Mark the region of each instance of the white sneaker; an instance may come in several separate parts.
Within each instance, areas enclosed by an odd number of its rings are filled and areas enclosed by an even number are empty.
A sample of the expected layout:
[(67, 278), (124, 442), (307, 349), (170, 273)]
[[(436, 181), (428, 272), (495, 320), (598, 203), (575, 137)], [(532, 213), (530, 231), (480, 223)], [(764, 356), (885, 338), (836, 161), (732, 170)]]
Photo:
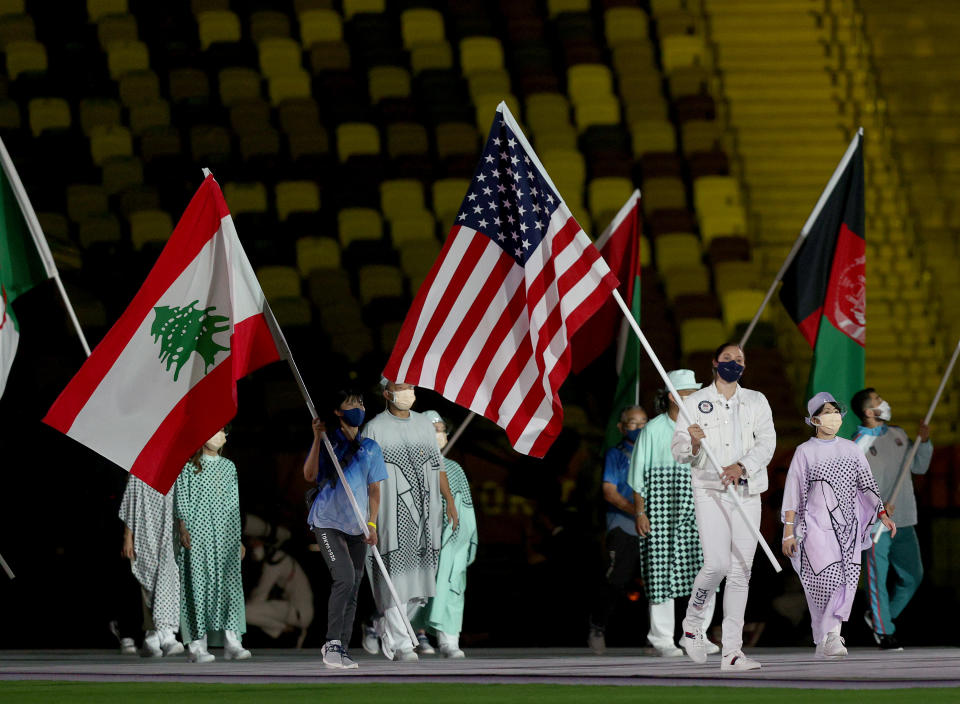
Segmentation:
[(722, 657), (721, 664), (721, 671), (748, 671), (762, 668), (760, 663), (746, 656), (740, 651), (736, 651)]
[(673, 646), (667, 647), (655, 647), (654, 650), (659, 657), (681, 657), (685, 654), (680, 648)]
[(846, 656), (848, 652), (846, 648), (844, 639), (837, 632), (829, 632), (816, 647), (816, 657), (821, 658), (838, 658)]
[(328, 669), (344, 669), (343, 657), (344, 653), (340, 640), (332, 640), (325, 643), (321, 651), (323, 664)]
[(419, 657), (413, 649), (407, 650), (397, 651), (394, 653), (393, 660), (397, 662), (415, 662), (419, 660)]
[(441, 647), (441, 655), (446, 658), (455, 659), (461, 659), (465, 658), (465, 652), (458, 648), (447, 648)]
[(147, 658), (154, 657), (158, 658), (163, 656), (163, 651), (160, 645), (159, 636), (156, 631), (147, 631), (139, 651), (139, 656)]
[(416, 652), (420, 655), (435, 655), (436, 651), (431, 644), (426, 634), (418, 634), (417, 636), (419, 644), (416, 649)]
[(226, 660), (246, 660), (252, 657), (252, 652), (243, 647), (239, 634), (225, 629), (224, 634), (224, 656)]
[(174, 640), (168, 642), (161, 645), (162, 652), (165, 657), (182, 654), (185, 649), (182, 643), (174, 639)]
[(207, 638), (205, 634), (202, 638), (190, 642), (187, 648), (187, 661), (191, 663), (207, 663), (215, 661), (215, 656), (207, 651)]
[(123, 655), (134, 655), (138, 653), (137, 648), (133, 639), (124, 637), (120, 639), (120, 653)]
[(362, 647), (369, 655), (377, 655), (380, 649), (379, 644), (379, 638), (376, 629), (370, 625), (364, 624), (363, 629)]
[(588, 636), (588, 646), (595, 655), (602, 655), (606, 652), (605, 636), (604, 631), (598, 628), (591, 626)]
[(698, 628), (695, 632), (685, 632), (684, 636), (680, 639), (680, 644), (686, 652), (687, 656), (694, 662), (701, 665), (707, 661), (707, 641), (702, 630)]

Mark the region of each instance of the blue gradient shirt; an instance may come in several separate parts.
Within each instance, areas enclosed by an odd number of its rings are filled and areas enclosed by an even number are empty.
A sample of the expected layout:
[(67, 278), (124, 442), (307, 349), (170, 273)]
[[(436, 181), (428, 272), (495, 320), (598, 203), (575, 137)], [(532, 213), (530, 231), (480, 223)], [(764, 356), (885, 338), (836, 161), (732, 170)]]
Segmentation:
[[(602, 482), (616, 485), (619, 495), (632, 502), (634, 493), (628, 482), (630, 458), (634, 445), (623, 439), (618, 445), (607, 450)], [(606, 522), (606, 528), (608, 532), (615, 528), (620, 528), (630, 535), (637, 535), (635, 517), (607, 503)]]

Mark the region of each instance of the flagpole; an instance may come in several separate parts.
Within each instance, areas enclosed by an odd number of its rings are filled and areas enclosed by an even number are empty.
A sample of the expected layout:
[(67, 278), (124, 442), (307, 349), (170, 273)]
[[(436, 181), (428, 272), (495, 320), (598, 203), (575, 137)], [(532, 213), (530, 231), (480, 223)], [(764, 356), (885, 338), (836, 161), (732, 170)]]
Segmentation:
[(0, 565), (11, 581), (15, 578), (15, 575), (7, 563), (0, 554)]
[[(672, 383), (657, 356), (617, 290), (612, 294), (664, 382), (668, 391), (679, 401), (681, 397)], [(726, 490), (744, 521), (752, 530), (760, 545), (769, 559), (775, 571), (779, 573), (783, 570), (760, 532), (759, 525), (754, 525), (744, 509), (737, 491), (732, 484), (727, 486)], [(705, 437), (701, 442), (702, 449), (706, 452), (708, 460), (712, 462), (718, 473), (722, 475), (722, 466), (714, 454)], [(694, 424), (684, 403), (677, 403), (684, 420), (689, 426)]]
[[(281, 348), (281, 357), (287, 361), (292, 373), (311, 415), (314, 420), (319, 418), (316, 408), (307, 389), (285, 338), (268, 302), (264, 300), (264, 314), (268, 324)], [(370, 534), (367, 525), (367, 517), (363, 515), (355, 496), (344, 474), (327, 434), (323, 432), (321, 436), (325, 447), (337, 473), (341, 485), (344, 489), (362, 531), (364, 538), (368, 538)], [(392, 599), (404, 622), (409, 637), (414, 647), (420, 645), (406, 611), (406, 607), (401, 601), (384, 564), (377, 545), (370, 545), (372, 554), (380, 570)]]
[(756, 313), (746, 329), (739, 343), (741, 349), (745, 346), (760, 318), (786, 272), (789, 268), (821, 212), (827, 200), (830, 196), (863, 137), (864, 129), (860, 127), (850, 143), (847, 149), (804, 224), (787, 257), (770, 286)]
[(466, 428), (476, 416), (475, 412), (471, 411), (464, 421), (460, 425), (456, 430), (454, 434), (450, 439), (441, 452), (444, 457), (447, 456), (450, 449), (463, 433)]
[[(888, 503), (894, 499), (897, 495), (910, 472), (922, 438), (918, 433), (901, 467), (895, 484), (886, 501)], [(960, 339), (954, 350), (931, 404), (923, 421), (923, 425), (928, 426), (957, 360), (960, 355)], [(873, 532), (873, 543), (877, 543), (886, 527), (882, 523), (878, 523)]]
[(60, 278), (57, 267), (35, 212), (16, 169), (2, 139), (0, 139), (0, 163), (10, 182), (11, 188), (19, 205), (48, 277), (54, 280), (73, 326), (78, 336), (86, 356), (90, 357), (91, 351), (73, 307)]

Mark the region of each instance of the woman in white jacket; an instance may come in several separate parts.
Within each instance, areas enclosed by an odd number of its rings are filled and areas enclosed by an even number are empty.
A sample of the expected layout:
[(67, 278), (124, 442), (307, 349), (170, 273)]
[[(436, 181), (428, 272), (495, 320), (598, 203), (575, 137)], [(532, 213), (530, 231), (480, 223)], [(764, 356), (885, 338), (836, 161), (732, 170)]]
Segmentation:
[[(745, 522), (726, 489), (733, 485), (753, 526), (759, 526), (761, 510), (760, 494), (768, 488), (767, 466), (774, 452), (776, 439), (769, 403), (762, 393), (740, 387), (738, 382), (745, 368), (743, 350), (735, 343), (727, 343), (718, 348), (713, 359), (714, 379), (712, 384), (683, 399), (694, 424), (677, 423), (671, 446), (672, 453), (677, 462), (691, 464), (695, 511), (705, 562), (695, 580), (683, 625), (684, 633), (681, 644), (694, 662), (703, 663), (707, 660), (703, 618), (705, 606), (722, 581), (726, 579), (723, 608), (721, 670), (734, 671), (758, 669), (760, 664), (742, 653), (742, 632), (752, 564), (757, 542), (753, 528)], [(722, 474), (707, 458), (701, 443), (705, 437), (721, 466)]]

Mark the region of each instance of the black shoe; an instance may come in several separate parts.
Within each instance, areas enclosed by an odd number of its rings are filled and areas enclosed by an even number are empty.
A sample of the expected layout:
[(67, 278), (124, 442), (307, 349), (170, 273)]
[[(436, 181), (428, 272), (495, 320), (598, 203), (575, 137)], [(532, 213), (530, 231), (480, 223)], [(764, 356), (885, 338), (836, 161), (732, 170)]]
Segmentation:
[(902, 651), (903, 647), (899, 643), (894, 635), (878, 635), (878, 642), (879, 648), (883, 650)]

